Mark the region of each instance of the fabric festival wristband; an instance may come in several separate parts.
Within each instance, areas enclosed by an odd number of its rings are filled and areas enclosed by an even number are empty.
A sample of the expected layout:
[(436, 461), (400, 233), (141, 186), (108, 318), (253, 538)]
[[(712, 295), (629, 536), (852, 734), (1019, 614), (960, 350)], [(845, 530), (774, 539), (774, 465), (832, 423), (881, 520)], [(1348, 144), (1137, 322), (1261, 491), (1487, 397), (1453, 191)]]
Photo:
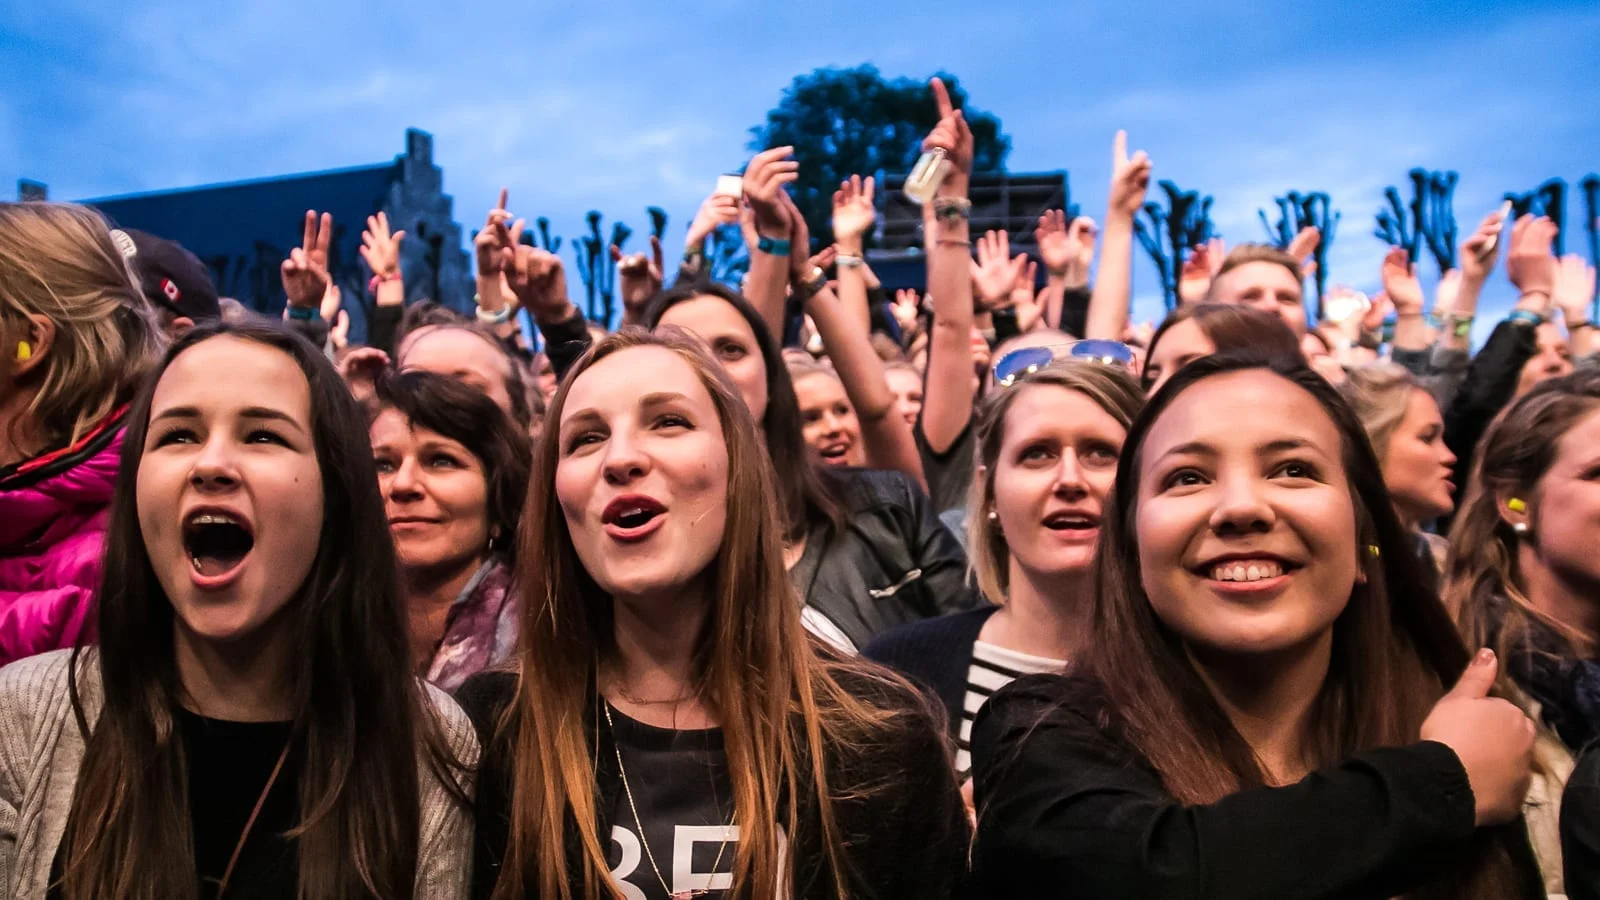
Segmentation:
[(1542, 324), (1545, 320), (1543, 316), (1537, 313), (1526, 310), (1513, 310), (1507, 317), (1507, 321), (1521, 322), (1535, 326)]
[(298, 307), (290, 306), (287, 308), (288, 316), (291, 320), (304, 321), (309, 321), (315, 318), (317, 314), (317, 309), (309, 307)]
[(774, 256), (789, 256), (791, 252), (791, 242), (787, 239), (775, 239), (760, 235), (757, 245), (757, 251)]

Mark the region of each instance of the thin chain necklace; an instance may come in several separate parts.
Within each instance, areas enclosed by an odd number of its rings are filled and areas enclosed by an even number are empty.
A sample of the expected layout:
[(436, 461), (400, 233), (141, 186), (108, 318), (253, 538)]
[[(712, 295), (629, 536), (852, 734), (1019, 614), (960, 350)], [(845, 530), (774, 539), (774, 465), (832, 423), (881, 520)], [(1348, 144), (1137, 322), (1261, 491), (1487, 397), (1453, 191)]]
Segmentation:
[[(674, 900), (692, 900), (692, 898), (709, 896), (711, 890), (701, 889), (673, 892), (659, 868), (647, 839), (628, 780), (612, 715), (610, 703), (601, 694), (599, 698), (612, 740), (615, 756), (626, 797), (638, 831), (638, 836), (646, 856), (664, 892)], [(711, 869), (712, 875), (716, 874), (727, 845), (729, 826), (725, 826), (724, 836)], [(713, 775), (712, 797), (714, 806), (718, 806), (715, 791), (715, 779)]]

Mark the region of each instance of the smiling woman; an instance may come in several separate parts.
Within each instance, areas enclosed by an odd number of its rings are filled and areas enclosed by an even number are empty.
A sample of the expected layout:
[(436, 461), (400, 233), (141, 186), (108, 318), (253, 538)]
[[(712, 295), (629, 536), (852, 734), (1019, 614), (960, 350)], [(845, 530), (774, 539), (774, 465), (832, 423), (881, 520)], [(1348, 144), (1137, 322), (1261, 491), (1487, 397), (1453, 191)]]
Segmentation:
[(979, 831), (973, 859), (978, 880), (993, 896), (1035, 896), (1067, 882), (1079, 898), (1183, 896), (1195, 898), (1544, 897), (1543, 887), (1519, 813), (1527, 783), (1534, 728), (1520, 710), (1488, 695), (1496, 658), (1482, 653), (1473, 663), (1424, 577), (1383, 487), (1380, 470), (1354, 416), (1324, 380), (1300, 363), (1223, 355), (1191, 362), (1160, 390), (1128, 432), (1101, 538), (1089, 639), (1072, 675), (1028, 675), (1000, 691), (978, 717), (972, 739)]
[(0, 866), (10, 897), (131, 900), (216, 897), (230, 884), (251, 884), (253, 896), (457, 897), (465, 894), (466, 766), (477, 756), (470, 725), (450, 700), (410, 676), (392, 555), (359, 412), (328, 361), (301, 338), (267, 325), (218, 325), (192, 330), (173, 347), (129, 412), (101, 586), (100, 647), (41, 655), (0, 672)]

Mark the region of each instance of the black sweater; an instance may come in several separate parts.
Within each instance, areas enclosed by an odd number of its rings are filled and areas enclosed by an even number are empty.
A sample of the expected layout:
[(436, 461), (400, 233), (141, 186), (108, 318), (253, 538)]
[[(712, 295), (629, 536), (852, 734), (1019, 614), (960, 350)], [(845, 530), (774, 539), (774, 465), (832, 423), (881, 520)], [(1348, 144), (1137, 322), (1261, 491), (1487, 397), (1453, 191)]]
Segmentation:
[[(938, 900), (955, 896), (966, 867), (968, 828), (943, 738), (928, 706), (912, 693), (872, 678), (840, 677), (848, 690), (877, 708), (901, 710), (906, 726), (870, 748), (853, 747), (848, 764), (842, 761), (844, 754), (832, 754), (827, 765), (831, 790), (840, 798), (833, 806), (852, 872), (846, 883), (854, 900)], [(514, 695), (515, 675), (486, 671), (467, 680), (456, 697), (478, 729), (483, 752), (478, 778), (472, 898), (486, 900), (491, 894), (504, 857), (509, 833), (512, 775), (507, 742), (494, 734), (495, 723)], [(816, 802), (807, 796), (799, 811), (799, 833), (790, 836), (794, 898), (834, 898), (832, 876), (826, 872), (818, 834)], [(608, 732), (601, 728), (596, 756), (598, 835), (611, 834), (608, 818), (622, 789)], [(569, 859), (576, 860), (577, 834), (574, 826), (567, 836)], [(597, 738), (589, 715), (585, 724), (591, 742)], [(581, 896), (581, 878), (573, 878), (574, 896)]]
[(1478, 840), (1501, 836), (1511, 846), (1523, 890), (1513, 897), (1544, 897), (1542, 882), (1520, 821), (1500, 829), (1474, 830), (1474, 801), (1464, 768), (1449, 747), (1433, 742), (1364, 751), (1286, 787), (1245, 789), (1208, 805), (1182, 806), (1166, 790), (1159, 776), (1130, 744), (1106, 726), (1108, 713), (1091, 683), (1070, 676), (1036, 675), (1019, 679), (1000, 691), (979, 714), (973, 735), (975, 797), (980, 815), (973, 864), (978, 896), (997, 898), (1063, 896), (1084, 900), (1163, 898), (1169, 900), (1383, 900), (1404, 895), (1450, 873), (1452, 866), (1482, 850)]

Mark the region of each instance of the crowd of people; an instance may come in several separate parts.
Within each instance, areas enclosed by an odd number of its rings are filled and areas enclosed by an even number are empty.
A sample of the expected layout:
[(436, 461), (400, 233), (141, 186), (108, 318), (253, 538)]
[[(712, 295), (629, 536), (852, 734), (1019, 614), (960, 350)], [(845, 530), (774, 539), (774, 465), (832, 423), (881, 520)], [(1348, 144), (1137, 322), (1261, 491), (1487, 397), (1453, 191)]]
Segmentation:
[[(1473, 230), (1430, 306), (1403, 249), (1381, 261), (1382, 295), (1327, 305), (1338, 317), (1309, 318), (1304, 292), (1316, 231), (1288, 245), (1197, 246), (1183, 266), (1179, 307), (1154, 327), (1129, 324), (1134, 227), (1154, 166), (1117, 133), (1108, 208), (1100, 223), (1047, 210), (1037, 222), (1037, 263), (970, 225), (971, 130), (935, 78), (939, 123), (924, 141), (939, 174), (923, 213), (927, 292), (886, 294), (864, 257), (877, 218), (873, 177), (852, 177), (833, 194), (832, 245), (817, 248), (788, 190), (799, 168), (788, 146), (755, 154), (736, 189), (706, 198), (674, 274), (661, 254), (614, 255), (624, 315), (615, 331), (583, 318), (556, 255), (525, 243), (504, 191), (475, 238), (476, 316), (406, 299), (400, 231), (378, 212), (362, 234), (373, 302), (364, 345), (355, 345), (327, 268), (333, 221), (311, 210), (281, 275), (288, 306), (275, 322), (217, 296), (200, 261), (179, 246), (68, 203), (0, 203), (0, 899), (13, 900), (324, 898), (1219, 898), (1600, 898), (1600, 389), (1590, 266), (1552, 253), (1553, 223), (1491, 212)], [(1469, 342), (1480, 293), (1501, 260), (1520, 298), (1475, 354)], [(707, 238), (737, 223), (749, 243), (750, 271), (737, 287), (708, 278)]]

